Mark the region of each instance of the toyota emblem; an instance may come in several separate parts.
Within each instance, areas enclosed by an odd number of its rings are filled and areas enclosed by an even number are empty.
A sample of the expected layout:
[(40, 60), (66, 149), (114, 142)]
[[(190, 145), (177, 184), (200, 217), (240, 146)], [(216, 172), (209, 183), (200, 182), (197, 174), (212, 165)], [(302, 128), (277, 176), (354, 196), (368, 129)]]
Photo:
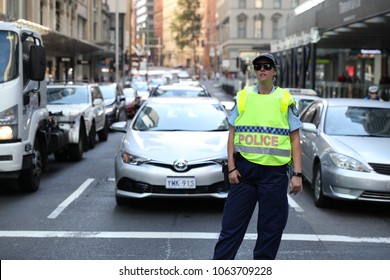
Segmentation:
[(183, 171), (187, 170), (188, 166), (188, 162), (187, 161), (182, 159), (178, 159), (173, 162), (173, 166), (175, 170), (179, 171)]

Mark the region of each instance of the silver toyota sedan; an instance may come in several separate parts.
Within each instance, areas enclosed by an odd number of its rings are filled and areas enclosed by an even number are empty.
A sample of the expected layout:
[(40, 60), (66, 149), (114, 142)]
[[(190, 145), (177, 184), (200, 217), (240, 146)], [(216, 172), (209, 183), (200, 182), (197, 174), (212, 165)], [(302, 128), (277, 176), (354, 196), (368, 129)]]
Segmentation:
[(118, 205), (128, 203), (128, 198), (139, 199), (153, 196), (162, 197), (213, 197), (219, 199), (226, 199), (229, 187), (225, 182), (222, 167), (227, 158), (227, 143), (229, 126), (225, 109), (217, 99), (209, 97), (197, 97), (195, 98), (150, 98), (145, 101), (130, 124), (123, 122), (114, 123), (111, 127), (114, 131), (126, 132), (115, 157), (115, 175), (116, 185), (115, 196)]
[(316, 100), (304, 110), (300, 116), (302, 123), (301, 135), (302, 147), (302, 169), (304, 177), (311, 183), (314, 190), (314, 196), (315, 204), (319, 207), (325, 207), (330, 206), (332, 199), (359, 200), (390, 203), (390, 102), (355, 99), (330, 98)]

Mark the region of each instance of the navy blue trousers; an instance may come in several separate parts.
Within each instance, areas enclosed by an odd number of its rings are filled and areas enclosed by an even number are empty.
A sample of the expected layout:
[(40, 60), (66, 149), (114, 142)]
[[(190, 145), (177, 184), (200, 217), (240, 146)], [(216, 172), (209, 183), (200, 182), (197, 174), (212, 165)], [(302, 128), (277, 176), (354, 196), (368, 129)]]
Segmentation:
[(257, 239), (253, 254), (253, 259), (275, 259), (279, 248), (283, 232), (287, 222), (288, 212), (287, 189), (289, 185), (289, 181), (288, 166), (265, 166), (256, 164), (249, 162), (241, 157), (240, 159), (236, 160), (236, 166), (241, 175), (240, 184), (232, 184), (224, 207), (222, 223), (222, 229), (220, 233), (219, 239), (215, 247), (213, 259), (228, 260), (234, 259), (243, 239), (257, 203), (258, 203), (257, 232)]

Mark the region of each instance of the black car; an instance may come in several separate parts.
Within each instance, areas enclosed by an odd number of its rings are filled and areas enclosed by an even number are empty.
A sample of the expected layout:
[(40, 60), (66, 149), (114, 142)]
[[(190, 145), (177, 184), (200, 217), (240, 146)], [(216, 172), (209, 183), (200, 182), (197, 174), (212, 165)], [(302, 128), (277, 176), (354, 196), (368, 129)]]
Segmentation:
[(104, 101), (106, 116), (110, 125), (115, 122), (122, 121), (126, 121), (128, 114), (126, 104), (126, 99), (121, 86), (116, 83), (109, 84), (100, 84), (99, 86), (101, 91), (104, 98)]

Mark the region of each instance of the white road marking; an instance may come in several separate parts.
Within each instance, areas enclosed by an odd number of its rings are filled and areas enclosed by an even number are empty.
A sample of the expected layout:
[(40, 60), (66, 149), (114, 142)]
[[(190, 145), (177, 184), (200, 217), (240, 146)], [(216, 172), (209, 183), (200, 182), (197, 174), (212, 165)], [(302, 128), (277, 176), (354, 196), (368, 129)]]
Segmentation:
[[(114, 239), (193, 239), (211, 239), (215, 240), (218, 239), (219, 233), (205, 232), (131, 232), (120, 231), (122, 232), (98, 231), (0, 231), (0, 237), (19, 238), (91, 238)], [(390, 244), (390, 237), (358, 237), (338, 235), (327, 235), (305, 234), (283, 234), (282, 240), (291, 241), (302, 241), (325, 242), (365, 243)], [(252, 233), (248, 233), (244, 236), (246, 240), (256, 240), (258, 234)]]
[(304, 211), (299, 205), (291, 196), (292, 195), (288, 195), (288, 202), (291, 208), (292, 208), (297, 212), (304, 212)]
[(91, 178), (89, 178), (73, 193), (58, 206), (47, 218), (50, 219), (54, 219), (68, 206), (76, 199), (80, 196), (85, 189), (95, 180)]

